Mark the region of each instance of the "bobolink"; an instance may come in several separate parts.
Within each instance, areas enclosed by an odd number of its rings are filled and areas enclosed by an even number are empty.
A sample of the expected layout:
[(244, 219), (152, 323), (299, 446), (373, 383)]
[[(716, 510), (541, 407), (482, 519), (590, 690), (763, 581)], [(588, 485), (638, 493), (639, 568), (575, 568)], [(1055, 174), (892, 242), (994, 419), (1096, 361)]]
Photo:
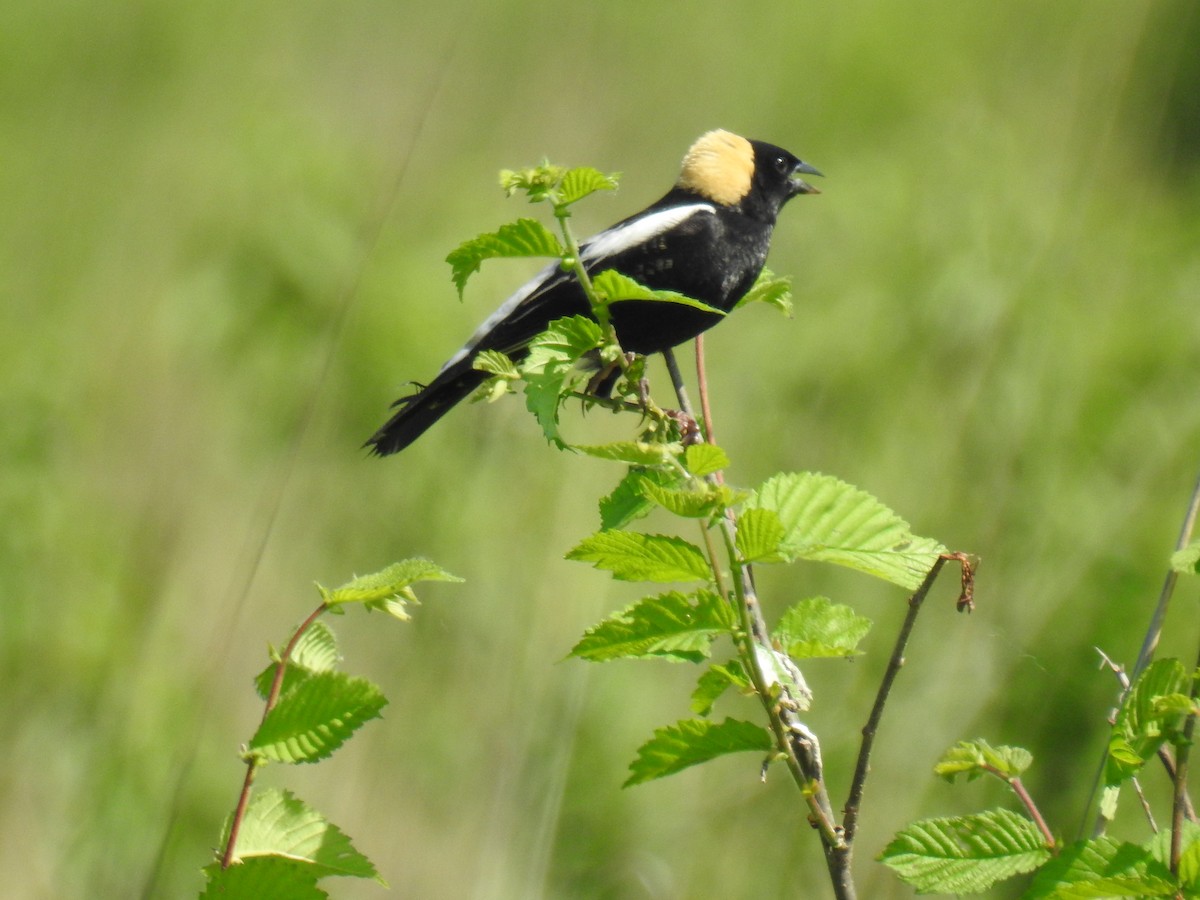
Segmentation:
[[(678, 181), (662, 199), (580, 244), (580, 256), (590, 274), (612, 269), (651, 288), (678, 292), (727, 313), (754, 284), (765, 262), (778, 212), (792, 196), (818, 191), (799, 177), (820, 172), (779, 147), (717, 129), (700, 137), (686, 153)], [(472, 367), (476, 356), (483, 350), (497, 350), (519, 359), (532, 339), (558, 318), (592, 312), (576, 278), (553, 262), (508, 298), (445, 364), (431, 384), (396, 402), (397, 412), (366, 443), (380, 457), (404, 449), (489, 376)], [(716, 324), (723, 316), (681, 304), (643, 300), (611, 301), (610, 316), (622, 349), (644, 355), (669, 349), (692, 338)]]

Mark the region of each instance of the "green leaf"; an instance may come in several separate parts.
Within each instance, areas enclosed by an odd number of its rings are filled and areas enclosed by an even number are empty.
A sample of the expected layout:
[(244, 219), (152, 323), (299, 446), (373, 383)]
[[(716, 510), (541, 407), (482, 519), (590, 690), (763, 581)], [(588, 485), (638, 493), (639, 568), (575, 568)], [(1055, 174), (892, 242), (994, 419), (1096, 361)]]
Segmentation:
[[(324, 622), (318, 620), (312, 623), (302, 636), (290, 655), (281, 690), (282, 695), (312, 673), (334, 670), (339, 659), (335, 635)], [(273, 682), (278, 662), (278, 654), (273, 651), (271, 655), (276, 661), (267, 666), (255, 679), (255, 688), (260, 697), (265, 699)]]
[(502, 225), (495, 232), (482, 234), (465, 242), (447, 255), (446, 261), (452, 267), (452, 279), (456, 286), (461, 300), (468, 278), (479, 270), (483, 261), (494, 258), (543, 257), (561, 257), (564, 251), (557, 237), (538, 221), (530, 218), (521, 218), (515, 222)]
[(727, 604), (716, 594), (706, 589), (690, 594), (672, 592), (646, 598), (604, 620), (589, 630), (569, 654), (574, 657), (598, 662), (621, 658), (649, 658), (662, 657), (693, 662), (698, 662), (710, 655), (711, 644), (717, 638), (729, 632), (734, 623), (732, 612)]
[(239, 861), (224, 870), (218, 862), (205, 867), (206, 885), (199, 900), (261, 900), (265, 898), (286, 898), (290, 900), (325, 900), (330, 896), (316, 885), (318, 877), (312, 866), (303, 861), (280, 856), (256, 856)]
[(934, 767), (934, 773), (952, 783), (957, 775), (965, 775), (969, 781), (983, 774), (992, 774), (1006, 781), (1019, 777), (1032, 763), (1032, 755), (1024, 748), (1009, 746), (993, 747), (981, 738), (971, 741), (961, 741), (947, 751)]
[(520, 367), (526, 384), (525, 389), (527, 407), (540, 424), (547, 439), (562, 449), (567, 448), (558, 431), (558, 410), (566, 383), (573, 373), (576, 364), (584, 355), (604, 344), (604, 337), (599, 324), (583, 315), (557, 319), (531, 342), (528, 355)]
[(623, 462), (633, 465), (646, 466), (658, 466), (666, 464), (683, 451), (680, 443), (656, 443), (641, 441), (625, 441), (598, 445), (572, 445), (573, 449), (592, 457)]
[(787, 610), (774, 630), (772, 636), (774, 643), (783, 648), (792, 658), (842, 658), (857, 655), (857, 644), (866, 636), (872, 625), (871, 620), (858, 615), (850, 607), (835, 603), (824, 597), (812, 597), (798, 602)]
[(1120, 843), (1107, 835), (1096, 839), (1076, 842), (1065, 847), (1038, 872), (1025, 895), (1025, 900), (1087, 900), (1091, 898), (1147, 897), (1172, 896), (1176, 889), (1165, 866), (1153, 859), (1147, 850), (1128, 843)]
[(478, 353), (473, 362), (472, 367), (477, 370), (489, 373), (507, 380), (517, 380), (521, 377), (518, 368), (511, 358), (505, 354), (494, 350), (483, 350)]
[(670, 775), (725, 754), (744, 751), (769, 752), (773, 746), (771, 737), (765, 728), (750, 722), (735, 720), (727, 718), (720, 724), (701, 719), (683, 720), (674, 725), (656, 729), (653, 738), (639, 748), (637, 757), (630, 766), (631, 775), (623, 785), (627, 787)]
[(276, 706), (267, 714), (248, 746), (248, 752), (269, 760), (288, 763), (313, 763), (328, 756), (368, 720), (378, 717), (387, 700), (375, 685), (365, 679), (355, 678), (336, 672), (321, 672), (312, 675), (281, 696)]
[(728, 486), (701, 481), (682, 488), (664, 487), (648, 481), (641, 485), (644, 495), (666, 510), (677, 516), (688, 518), (707, 518), (722, 512), (733, 502), (734, 493)]
[(713, 665), (701, 676), (692, 695), (690, 704), (692, 711), (701, 716), (708, 716), (716, 700), (731, 687), (743, 692), (751, 690), (750, 680), (739, 661), (735, 659), (723, 665)]
[(592, 167), (578, 167), (567, 170), (562, 177), (558, 189), (557, 206), (567, 206), (595, 192), (615, 190), (618, 185), (619, 173), (605, 174)]
[(879, 858), (904, 881), (924, 893), (960, 894), (981, 892), (998, 882), (1035, 869), (1052, 856), (1033, 822), (1011, 811), (1000, 809), (963, 817), (928, 819), (913, 823), (898, 833)]
[(338, 588), (330, 589), (317, 585), (326, 605), (332, 607), (349, 603), (362, 603), (369, 610), (382, 610), (402, 620), (409, 618), (403, 605), (417, 601), (410, 585), (424, 581), (463, 582), (461, 578), (451, 574), (427, 559), (413, 558), (393, 564), (378, 572), (355, 578)]
[(632, 467), (613, 491), (598, 502), (602, 531), (621, 528), (646, 515), (655, 508), (655, 503), (644, 494), (643, 485), (649, 483), (661, 486), (676, 486), (682, 483), (682, 479), (677, 473), (661, 470)]
[(934, 540), (913, 535), (907, 523), (871, 495), (835, 478), (817, 473), (776, 474), (748, 500), (747, 507), (769, 509), (777, 513), (785, 529), (781, 552), (787, 559), (804, 559), (834, 563), (878, 577), (910, 590), (916, 590), (946, 548)]
[(1200, 540), (1196, 540), (1183, 549), (1174, 553), (1171, 557), (1170, 564), (1173, 571), (1182, 574), (1195, 574), (1200, 573)]
[[(332, 876), (347, 876), (372, 879), (384, 883), (370, 860), (354, 848), (349, 838), (342, 831), (289, 791), (270, 788), (252, 792), (239, 832), (236, 850), (237, 860), (248, 860), (256, 857), (279, 856), (304, 863), (317, 878)], [(224, 844), (228, 834), (227, 821)]]
[(546, 159), (540, 165), (517, 170), (501, 170), (499, 178), (500, 184), (506, 195), (511, 197), (515, 192), (522, 191), (526, 193), (530, 202), (557, 201), (558, 188), (567, 171), (565, 167), (550, 164)]
[(590, 562), (600, 569), (610, 571), (615, 579), (630, 581), (674, 582), (679, 581), (709, 581), (712, 576), (707, 560), (700, 549), (684, 539), (672, 536), (642, 534), (614, 529), (597, 533), (586, 539), (566, 555), (567, 559)]
[(783, 561), (780, 549), (785, 536), (785, 530), (778, 516), (773, 510), (767, 509), (752, 508), (743, 511), (738, 518), (736, 532), (736, 546), (741, 560), (745, 562), (778, 562)]
[(777, 309), (789, 318), (793, 315), (793, 307), (790, 277), (776, 275), (764, 267), (752, 288), (736, 303), (734, 310), (756, 302), (763, 302)]
[(651, 301), (678, 304), (722, 316), (726, 315), (724, 311), (677, 292), (652, 289), (610, 268), (592, 277), (592, 283), (603, 304), (631, 301)]
[(1182, 727), (1183, 715), (1168, 703), (1163, 709), (1162, 698), (1189, 694), (1190, 680), (1188, 672), (1178, 659), (1164, 658), (1152, 662), (1133, 684), (1117, 716), (1112, 732), (1105, 775), (1107, 785), (1115, 785), (1137, 773), (1144, 764), (1157, 753), (1159, 747)]
[(684, 455), (684, 466), (693, 476), (700, 477), (722, 470), (730, 464), (729, 458), (721, 448), (712, 444), (702, 443), (688, 446)]

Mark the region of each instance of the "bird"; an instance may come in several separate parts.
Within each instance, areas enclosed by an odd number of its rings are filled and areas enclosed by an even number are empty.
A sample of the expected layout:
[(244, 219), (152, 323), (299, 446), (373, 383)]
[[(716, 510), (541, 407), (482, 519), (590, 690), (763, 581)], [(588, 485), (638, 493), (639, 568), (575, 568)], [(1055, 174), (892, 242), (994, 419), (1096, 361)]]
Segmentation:
[[(652, 289), (681, 293), (716, 309), (719, 313), (681, 304), (640, 299), (610, 300), (610, 318), (622, 351), (645, 355), (662, 352), (698, 336), (721, 320), (751, 288), (764, 266), (778, 214), (791, 197), (821, 192), (800, 176), (823, 174), (779, 146), (718, 129), (703, 134), (686, 151), (677, 181), (660, 200), (579, 244), (580, 260), (590, 276), (611, 269)], [(471, 335), (466, 344), (447, 360), (433, 380), (392, 404), (396, 413), (363, 445), (381, 457), (404, 450), (490, 376), (472, 365), (480, 352), (494, 349), (520, 361), (530, 342), (556, 319), (574, 315), (594, 316), (578, 280), (555, 260), (516, 291)]]

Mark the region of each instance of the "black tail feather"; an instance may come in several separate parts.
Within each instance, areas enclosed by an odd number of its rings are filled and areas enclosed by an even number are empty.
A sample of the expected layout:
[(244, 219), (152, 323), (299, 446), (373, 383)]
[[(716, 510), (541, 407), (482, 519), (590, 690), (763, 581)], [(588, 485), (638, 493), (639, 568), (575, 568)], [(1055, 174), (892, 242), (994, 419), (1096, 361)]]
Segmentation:
[(489, 376), (485, 372), (471, 368), (469, 363), (465, 369), (460, 364), (442, 373), (430, 384), (407, 397), (400, 398), (394, 405), (399, 409), (365, 444), (375, 456), (385, 456), (398, 452), (410, 445), (454, 406), (473, 392)]

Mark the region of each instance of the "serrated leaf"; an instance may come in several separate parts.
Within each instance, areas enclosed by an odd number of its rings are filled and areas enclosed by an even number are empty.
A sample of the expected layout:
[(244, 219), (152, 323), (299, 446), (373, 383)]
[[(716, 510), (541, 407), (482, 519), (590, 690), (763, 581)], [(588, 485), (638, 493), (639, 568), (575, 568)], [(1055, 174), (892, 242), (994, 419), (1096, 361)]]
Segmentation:
[(614, 270), (609, 269), (592, 276), (592, 283), (603, 304), (631, 301), (652, 301), (676, 304), (700, 310), (723, 317), (726, 313), (722, 310), (677, 292), (652, 289)]
[(332, 876), (347, 876), (372, 879), (384, 883), (370, 860), (354, 848), (348, 836), (325, 818), (289, 791), (270, 788), (252, 792), (239, 832), (235, 851), (238, 861), (264, 857), (283, 857), (304, 863), (317, 878)]
[(338, 588), (328, 589), (317, 585), (326, 605), (332, 607), (348, 603), (362, 603), (370, 610), (379, 609), (401, 618), (408, 618), (403, 608), (403, 602), (413, 602), (415, 598), (410, 585), (425, 581), (462, 582), (462, 579), (449, 573), (428, 559), (412, 558), (393, 564), (378, 572), (355, 578)]
[(898, 833), (878, 858), (903, 880), (921, 892), (953, 894), (981, 892), (998, 882), (1037, 868), (1051, 856), (1035, 823), (1015, 813), (1001, 809), (963, 817), (928, 819), (913, 823)]
[(799, 601), (785, 612), (772, 634), (772, 640), (790, 656), (797, 659), (812, 658), (841, 658), (857, 655), (857, 644), (866, 636), (872, 625), (871, 620), (856, 613), (850, 607), (834, 603), (826, 597), (813, 597)]
[(521, 365), (522, 376), (525, 381), (526, 406), (539, 422), (547, 439), (560, 448), (567, 448), (558, 431), (558, 411), (564, 388), (578, 361), (589, 352), (602, 346), (604, 342), (603, 332), (597, 322), (583, 316), (573, 316), (557, 319), (530, 343), (528, 355)]
[(684, 488), (665, 487), (649, 482), (642, 483), (642, 489), (646, 497), (673, 514), (684, 518), (707, 518), (724, 511), (732, 501), (734, 496), (732, 490), (726, 486), (702, 481)]
[(610, 571), (615, 579), (630, 581), (672, 582), (697, 580), (708, 582), (711, 578), (711, 571), (703, 552), (697, 547), (684, 539), (672, 536), (650, 535), (614, 529), (597, 533), (586, 539), (566, 555), (567, 559), (590, 562), (600, 569)]
[(265, 717), (248, 746), (248, 751), (269, 760), (288, 763), (309, 763), (325, 758), (344, 743), (365, 722), (378, 717), (387, 700), (375, 685), (365, 679), (355, 678), (336, 672), (321, 672), (312, 675), (281, 696), (277, 704)]
[[(294, 647), (290, 656), (281, 689), (281, 693), (286, 692), (312, 673), (334, 670), (339, 658), (335, 636), (330, 628), (319, 619), (308, 628)], [(273, 682), (278, 663), (273, 661), (255, 679), (256, 692), (265, 699)]]
[(452, 267), (452, 278), (461, 300), (468, 278), (480, 269), (483, 261), (496, 258), (545, 257), (562, 257), (563, 249), (557, 237), (538, 221), (530, 218), (521, 218), (514, 222), (502, 225), (495, 232), (485, 233), (465, 242), (447, 255), (446, 262)]
[(1160, 698), (1190, 693), (1189, 673), (1178, 659), (1163, 658), (1152, 662), (1134, 682), (1117, 715), (1109, 745), (1109, 752), (1105, 775), (1106, 784), (1115, 785), (1135, 774), (1182, 725), (1182, 714), (1169, 708), (1165, 711), (1160, 708)]
[(619, 173), (605, 174), (592, 167), (575, 167), (564, 172), (558, 187), (557, 203), (561, 206), (570, 205), (597, 191), (615, 190), (618, 185)]
[(666, 464), (682, 452), (682, 445), (678, 443), (656, 443), (641, 441), (624, 441), (597, 445), (572, 445), (573, 449), (592, 457), (622, 462), (632, 465), (645, 466), (657, 466)]
[(684, 455), (684, 466), (693, 476), (700, 477), (725, 469), (730, 463), (728, 456), (719, 446), (707, 443), (688, 445)]
[(677, 473), (661, 470), (632, 467), (611, 493), (599, 501), (599, 510), (602, 530), (619, 529), (648, 514), (655, 506), (654, 502), (647, 498), (643, 491), (643, 484), (650, 483), (662, 486), (676, 486), (682, 483), (682, 479)]
[(1037, 873), (1024, 897), (1028, 900), (1088, 900), (1101, 898), (1173, 896), (1175, 889), (1165, 866), (1153, 859), (1145, 849), (1103, 836), (1092, 840), (1078, 841), (1066, 846)]
[(646, 598), (604, 620), (587, 631), (569, 655), (579, 658), (599, 662), (622, 658), (652, 658), (659, 657), (694, 662), (699, 662), (710, 655), (711, 644), (717, 638), (729, 632), (734, 623), (731, 609), (719, 596), (709, 590), (700, 590), (692, 594), (672, 592)]
[(627, 787), (670, 775), (725, 754), (746, 751), (768, 752), (772, 746), (771, 736), (766, 729), (754, 723), (726, 718), (721, 724), (702, 719), (681, 720), (674, 725), (656, 729), (653, 738), (639, 748), (637, 757), (630, 766), (631, 774), (623, 786)]
[(736, 545), (741, 560), (745, 562), (778, 562), (783, 561), (780, 548), (785, 536), (785, 531), (777, 513), (771, 509), (751, 508), (743, 511), (738, 517), (736, 532)]
[(748, 691), (751, 687), (749, 679), (739, 661), (735, 659), (723, 665), (711, 665), (698, 681), (691, 697), (690, 705), (693, 712), (701, 716), (708, 716), (716, 700), (731, 687), (741, 691)]
[(793, 307), (790, 277), (776, 275), (768, 269), (764, 268), (749, 291), (738, 301), (734, 308), (737, 309), (756, 302), (762, 302), (775, 308), (789, 318), (793, 316)]
[(1172, 554), (1170, 564), (1173, 571), (1182, 574), (1195, 574), (1200, 573), (1200, 540), (1195, 540), (1183, 549)]
[(515, 363), (506, 354), (493, 350), (483, 350), (478, 353), (472, 363), (472, 368), (509, 380), (516, 380), (520, 379), (520, 373)]
[(326, 900), (329, 894), (317, 886), (318, 877), (312, 867), (304, 862), (280, 856), (258, 856), (241, 860), (224, 869), (217, 862), (205, 867), (206, 883), (205, 889), (200, 895), (200, 900), (259, 900), (285, 897), (289, 900)]
[(1024, 748), (1009, 746), (993, 747), (981, 738), (971, 741), (961, 741), (947, 751), (934, 767), (934, 773), (952, 783), (957, 775), (964, 775), (970, 780), (983, 774), (992, 774), (1007, 781), (1020, 776), (1032, 762), (1032, 755)]
[(747, 508), (771, 509), (777, 513), (785, 529), (781, 552), (787, 559), (804, 559), (834, 563), (881, 578), (910, 590), (916, 590), (946, 548), (934, 540), (913, 535), (907, 523), (871, 495), (835, 478), (817, 473), (792, 473), (773, 476), (747, 501)]

